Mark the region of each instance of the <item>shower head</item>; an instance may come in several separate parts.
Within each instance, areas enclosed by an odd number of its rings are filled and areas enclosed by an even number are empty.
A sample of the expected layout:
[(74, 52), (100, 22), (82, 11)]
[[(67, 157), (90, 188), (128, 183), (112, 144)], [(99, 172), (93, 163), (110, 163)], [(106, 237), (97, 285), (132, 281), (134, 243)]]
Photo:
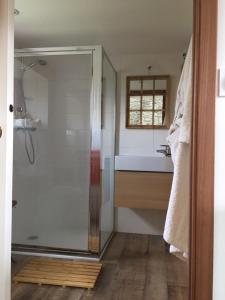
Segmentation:
[(23, 67), (23, 72), (24, 72), (29, 69), (32, 69), (34, 66), (39, 65), (43, 66), (47, 65), (47, 62), (44, 60), (41, 59), (36, 61), (32, 63), (31, 63), (28, 65)]

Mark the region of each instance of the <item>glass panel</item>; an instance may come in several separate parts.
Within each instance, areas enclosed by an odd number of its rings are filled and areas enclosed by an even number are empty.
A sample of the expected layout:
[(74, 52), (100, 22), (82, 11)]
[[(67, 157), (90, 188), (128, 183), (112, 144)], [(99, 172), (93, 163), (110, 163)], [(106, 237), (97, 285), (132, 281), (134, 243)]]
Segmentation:
[(161, 95), (158, 95), (154, 96), (154, 109), (157, 110), (162, 110), (163, 108), (163, 96)]
[(143, 110), (147, 109), (145, 110), (149, 109), (152, 110), (153, 108), (153, 96), (143, 96), (142, 99), (142, 108)]
[(105, 55), (103, 58), (103, 103), (102, 107), (103, 111), (102, 113), (103, 117), (102, 136), (101, 162), (102, 186), (102, 190), (101, 223), (101, 249), (103, 249), (113, 230), (114, 226), (114, 159), (115, 137), (115, 105), (116, 93), (115, 95), (116, 87), (116, 73), (107, 59)]
[(163, 79), (164, 80), (155, 80), (155, 90), (167, 90), (167, 80)]
[(153, 80), (143, 80), (143, 90), (153, 90)]
[(163, 125), (163, 112), (161, 111), (157, 111), (159, 112), (154, 112), (154, 125), (159, 125), (159, 126)]
[(79, 54), (73, 55), (57, 55), (47, 56), (35, 57), (27, 57), (15, 60), (15, 89), (14, 150), (13, 199), (17, 201), (17, 207), (13, 209), (13, 243), (38, 246), (84, 250), (88, 250), (90, 163), (90, 98), (92, 79), (92, 56)]
[(142, 125), (152, 125), (152, 112), (148, 111), (143, 111), (142, 114)]
[(129, 120), (129, 124), (132, 125), (139, 125), (141, 124), (140, 115), (140, 111), (132, 111), (131, 113), (130, 111)]
[(131, 80), (130, 83), (130, 91), (138, 90), (139, 92), (141, 89), (141, 81), (139, 80)]
[(139, 96), (131, 96), (130, 99), (130, 110), (140, 110), (141, 108), (141, 97)]

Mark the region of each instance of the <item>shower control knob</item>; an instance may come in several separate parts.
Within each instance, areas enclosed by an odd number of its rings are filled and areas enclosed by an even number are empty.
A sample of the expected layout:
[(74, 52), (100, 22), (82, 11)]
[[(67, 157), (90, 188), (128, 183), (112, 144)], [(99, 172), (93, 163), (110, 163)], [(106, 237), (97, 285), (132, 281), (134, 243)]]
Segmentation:
[(0, 127), (0, 139), (2, 136), (2, 127)]

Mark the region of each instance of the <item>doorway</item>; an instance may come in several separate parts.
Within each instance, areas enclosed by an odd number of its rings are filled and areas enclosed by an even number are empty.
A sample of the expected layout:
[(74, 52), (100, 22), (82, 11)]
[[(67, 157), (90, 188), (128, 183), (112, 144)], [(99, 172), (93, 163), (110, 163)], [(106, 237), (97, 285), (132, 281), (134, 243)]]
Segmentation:
[[(193, 132), (192, 173), (192, 198), (191, 231), (191, 251), (190, 274), (190, 299), (212, 300), (212, 255), (213, 235), (212, 231), (213, 225), (213, 171), (214, 119), (215, 84), (216, 56), (216, 41), (217, 1), (203, 1), (199, 0), (195, 2), (195, 10), (194, 17), (195, 21), (194, 32), (195, 65), (194, 72), (194, 111)], [(204, 164), (200, 163), (207, 160), (210, 163)], [(208, 174), (207, 179), (207, 183), (205, 180), (205, 174)], [(4, 195), (6, 202), (10, 199)], [(204, 151), (206, 142), (208, 146)], [(8, 204), (8, 212), (11, 211)], [(8, 8), (5, 11), (7, 14)]]

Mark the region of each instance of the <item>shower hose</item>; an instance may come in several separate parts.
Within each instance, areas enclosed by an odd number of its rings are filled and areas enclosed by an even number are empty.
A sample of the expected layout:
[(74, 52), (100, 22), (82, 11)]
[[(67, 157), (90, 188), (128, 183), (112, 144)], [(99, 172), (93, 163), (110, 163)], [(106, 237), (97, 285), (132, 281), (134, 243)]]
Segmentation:
[[(30, 164), (34, 164), (35, 162), (35, 151), (34, 147), (33, 138), (29, 128), (25, 128), (24, 126), (25, 142), (25, 148), (28, 159), (29, 160)], [(30, 148), (29, 146), (30, 144)]]

